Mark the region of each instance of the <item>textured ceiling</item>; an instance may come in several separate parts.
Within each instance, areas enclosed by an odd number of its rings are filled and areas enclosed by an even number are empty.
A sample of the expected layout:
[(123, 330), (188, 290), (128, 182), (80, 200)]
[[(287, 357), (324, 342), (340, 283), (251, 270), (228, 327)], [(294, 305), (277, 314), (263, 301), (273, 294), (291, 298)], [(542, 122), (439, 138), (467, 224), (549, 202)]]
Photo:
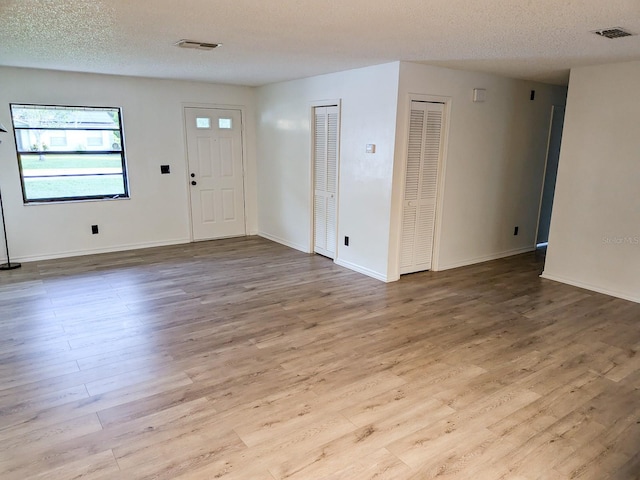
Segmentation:
[[(0, 0), (0, 65), (193, 80), (254, 86), (398, 60), (410, 61), (455, 68), (491, 72), (507, 76), (566, 85), (570, 67), (640, 59), (640, 35), (614, 40), (592, 35), (590, 31), (617, 25), (640, 34), (640, 0), (241, 0)], [(172, 44), (184, 38), (199, 41), (224, 43), (223, 47), (213, 51), (179, 49)]]

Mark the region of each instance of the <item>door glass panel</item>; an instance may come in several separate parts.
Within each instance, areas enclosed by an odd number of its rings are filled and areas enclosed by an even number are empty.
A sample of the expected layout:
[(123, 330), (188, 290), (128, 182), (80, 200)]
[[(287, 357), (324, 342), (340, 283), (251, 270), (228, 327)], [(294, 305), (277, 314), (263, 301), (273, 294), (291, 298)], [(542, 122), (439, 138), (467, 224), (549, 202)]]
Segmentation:
[(219, 118), (219, 128), (222, 129), (231, 129), (232, 127), (232, 119), (230, 118)]
[(196, 119), (196, 128), (201, 129), (207, 129), (211, 128), (211, 119), (209, 118), (203, 117), (199, 117), (197, 118)]

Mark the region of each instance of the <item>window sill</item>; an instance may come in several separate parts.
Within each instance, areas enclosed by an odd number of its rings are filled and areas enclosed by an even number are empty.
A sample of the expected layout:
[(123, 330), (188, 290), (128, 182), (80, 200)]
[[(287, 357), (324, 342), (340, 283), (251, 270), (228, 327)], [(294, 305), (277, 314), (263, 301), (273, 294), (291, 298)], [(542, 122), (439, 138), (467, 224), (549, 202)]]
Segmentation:
[(32, 206), (50, 205), (71, 204), (91, 202), (106, 202), (126, 200), (130, 200), (132, 198), (129, 196), (126, 197), (108, 198), (82, 199), (63, 200), (45, 201), (37, 201), (23, 202), (23, 205), (27, 207)]

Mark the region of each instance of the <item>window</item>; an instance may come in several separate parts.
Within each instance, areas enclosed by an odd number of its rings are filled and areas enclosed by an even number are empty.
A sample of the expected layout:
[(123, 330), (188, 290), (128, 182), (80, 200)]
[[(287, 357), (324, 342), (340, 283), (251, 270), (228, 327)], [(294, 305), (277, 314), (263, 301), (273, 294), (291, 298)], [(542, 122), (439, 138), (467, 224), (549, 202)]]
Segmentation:
[(199, 117), (197, 118), (196, 119), (196, 128), (201, 129), (210, 129), (211, 127), (211, 122), (210, 118), (203, 117)]
[(25, 203), (40, 202), (124, 198), (129, 197), (121, 115), (121, 109), (113, 107), (81, 107), (11, 104), (11, 109), (24, 199)]
[(61, 135), (51, 136), (50, 139), (50, 143), (51, 147), (67, 147), (67, 142), (66, 135), (63, 131)]
[(230, 118), (219, 118), (219, 129), (231, 129), (232, 127), (232, 119)]
[(102, 147), (104, 143), (103, 140), (102, 132), (98, 132), (98, 135), (94, 136), (87, 136), (87, 147)]

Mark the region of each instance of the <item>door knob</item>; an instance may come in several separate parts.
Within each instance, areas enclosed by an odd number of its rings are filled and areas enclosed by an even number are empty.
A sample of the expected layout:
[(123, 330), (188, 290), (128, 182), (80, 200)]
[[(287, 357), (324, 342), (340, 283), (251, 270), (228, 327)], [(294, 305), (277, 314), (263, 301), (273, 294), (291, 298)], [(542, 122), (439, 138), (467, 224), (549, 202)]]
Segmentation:
[(191, 173), (190, 175), (193, 179), (195, 177), (195, 173)]
[(195, 181), (191, 181), (191, 185), (195, 186), (196, 184), (197, 186), (197, 182)]

